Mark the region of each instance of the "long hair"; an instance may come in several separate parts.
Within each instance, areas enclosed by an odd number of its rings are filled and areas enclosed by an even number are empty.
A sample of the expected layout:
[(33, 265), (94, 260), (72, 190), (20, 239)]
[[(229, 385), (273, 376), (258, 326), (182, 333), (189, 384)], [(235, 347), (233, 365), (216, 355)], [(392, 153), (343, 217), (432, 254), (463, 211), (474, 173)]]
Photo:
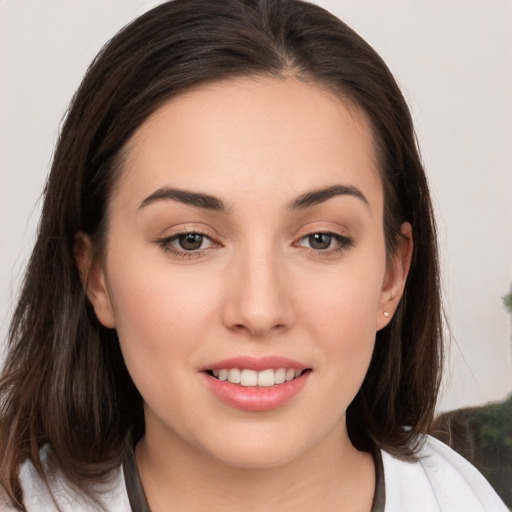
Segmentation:
[(0, 445), (2, 453), (0, 485), (12, 500), (22, 506), (17, 472), (21, 462), (29, 458), (44, 478), (39, 448), (49, 444), (54, 462), (71, 482), (87, 493), (90, 484), (100, 481), (119, 465), (127, 432), (140, 437), (144, 428), (142, 400), (125, 367), (115, 331), (100, 326), (82, 288), (73, 253), (74, 235), (81, 230), (90, 235), (99, 251), (104, 240), (108, 201), (122, 167), (123, 148), (137, 129), (163, 103), (186, 90), (212, 82), (243, 76), (294, 77), (326, 88), (362, 111), (371, 124), (384, 192), (384, 230), (388, 257), (395, 250), (402, 222), (412, 223), (414, 244), (412, 263), (402, 300), (390, 324), (377, 333), (375, 351), (363, 386), (346, 414), (351, 441), (361, 449), (373, 444), (403, 458), (412, 458), (421, 433), (427, 430), (432, 419), (440, 377), (442, 335), (438, 261), (435, 227), (427, 182), (418, 152), (409, 109), (390, 71), (374, 50), (343, 22), (318, 6), (296, 0), (176, 0), (161, 5), (137, 18), (109, 41), (93, 61), (71, 103), (60, 134), (45, 192), (37, 239), (26, 273), (9, 333), (9, 351), (0, 381)]

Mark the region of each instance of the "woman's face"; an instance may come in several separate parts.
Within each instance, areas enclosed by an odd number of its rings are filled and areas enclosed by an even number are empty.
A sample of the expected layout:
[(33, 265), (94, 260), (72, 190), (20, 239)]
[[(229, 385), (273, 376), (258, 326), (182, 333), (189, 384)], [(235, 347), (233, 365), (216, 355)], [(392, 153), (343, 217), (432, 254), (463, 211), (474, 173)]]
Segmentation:
[(165, 104), (141, 126), (128, 145), (124, 168), (111, 200), (106, 246), (101, 260), (92, 263), (88, 284), (88, 294), (102, 323), (117, 330), (126, 365), (145, 402), (146, 438), (242, 467), (276, 466), (301, 456), (326, 443), (348, 443), (344, 413), (361, 385), (372, 355), (376, 331), (388, 323), (384, 311), (393, 312), (400, 297), (407, 266), (400, 254), (387, 264), (383, 230), (383, 194), (369, 127), (361, 113), (324, 90), (293, 79), (243, 79), (205, 86), (182, 95)]

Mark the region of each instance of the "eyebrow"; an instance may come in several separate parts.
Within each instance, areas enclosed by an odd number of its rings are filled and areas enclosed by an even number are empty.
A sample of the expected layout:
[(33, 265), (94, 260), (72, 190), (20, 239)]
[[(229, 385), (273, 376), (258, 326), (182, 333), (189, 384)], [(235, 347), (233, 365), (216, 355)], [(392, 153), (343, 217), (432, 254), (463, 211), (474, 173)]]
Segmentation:
[[(224, 213), (229, 213), (230, 209), (225, 204), (222, 200), (212, 195), (180, 189), (168, 187), (162, 187), (151, 194), (142, 201), (139, 207), (141, 209), (155, 202), (166, 200), (173, 200), (188, 205), (201, 208), (212, 211)], [(351, 185), (345, 185), (337, 184), (326, 187), (306, 192), (302, 194), (288, 204), (287, 210), (291, 211), (298, 210), (302, 210), (324, 202), (334, 197), (346, 195), (358, 198), (367, 206), (370, 207), (368, 201), (362, 192), (357, 188)]]
[(288, 205), (288, 210), (302, 210), (326, 201), (334, 197), (347, 195), (360, 199), (369, 209), (369, 202), (361, 191), (357, 188), (351, 185), (345, 185), (338, 184), (306, 192), (295, 199)]
[(219, 199), (212, 195), (173, 188), (163, 187), (157, 190), (144, 199), (139, 207), (141, 209), (155, 202), (165, 200), (174, 200), (189, 205), (213, 211), (227, 213), (228, 209), (224, 203)]

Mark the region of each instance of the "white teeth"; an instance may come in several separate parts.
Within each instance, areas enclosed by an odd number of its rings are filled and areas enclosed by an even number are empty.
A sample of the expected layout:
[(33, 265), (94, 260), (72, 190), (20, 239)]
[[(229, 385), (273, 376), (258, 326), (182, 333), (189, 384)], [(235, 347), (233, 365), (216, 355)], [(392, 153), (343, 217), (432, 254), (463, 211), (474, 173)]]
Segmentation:
[(288, 369), (284, 368), (273, 369), (269, 369), (258, 372), (253, 370), (245, 369), (232, 368), (228, 369), (218, 369), (212, 370), (213, 375), (222, 381), (227, 381), (234, 384), (239, 384), (246, 387), (251, 386), (270, 387), (276, 384), (281, 384), (292, 380), (300, 376), (303, 372), (303, 370)]
[(258, 374), (257, 372), (252, 370), (244, 369), (243, 371), (242, 369), (240, 383), (243, 386), (256, 386), (258, 382)]
[(280, 368), (275, 371), (275, 372), (274, 378), (275, 384), (280, 384), (285, 382), (286, 378), (286, 369), (284, 368)]
[(258, 385), (259, 386), (264, 387), (268, 387), (273, 386), (275, 382), (274, 371), (275, 370), (270, 369), (268, 370), (262, 371), (258, 373), (258, 379), (257, 377)]
[(231, 383), (237, 384), (241, 382), (241, 372), (238, 368), (233, 368), (229, 370), (227, 380)]

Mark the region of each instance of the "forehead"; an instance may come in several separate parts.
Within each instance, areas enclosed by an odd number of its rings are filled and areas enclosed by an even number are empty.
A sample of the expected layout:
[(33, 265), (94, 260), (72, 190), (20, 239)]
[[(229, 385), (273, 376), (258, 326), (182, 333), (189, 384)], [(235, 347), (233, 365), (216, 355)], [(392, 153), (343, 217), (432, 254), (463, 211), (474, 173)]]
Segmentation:
[(163, 105), (141, 125), (127, 145), (123, 168), (114, 195), (124, 194), (128, 200), (147, 195), (162, 186), (173, 186), (204, 191), (222, 197), (250, 189), (254, 195), (280, 191), (282, 197), (309, 189), (341, 182), (366, 189), (370, 200), (380, 202), (381, 186), (371, 129), (365, 115), (355, 106), (323, 88), (291, 78), (244, 78), (211, 84), (183, 93)]

